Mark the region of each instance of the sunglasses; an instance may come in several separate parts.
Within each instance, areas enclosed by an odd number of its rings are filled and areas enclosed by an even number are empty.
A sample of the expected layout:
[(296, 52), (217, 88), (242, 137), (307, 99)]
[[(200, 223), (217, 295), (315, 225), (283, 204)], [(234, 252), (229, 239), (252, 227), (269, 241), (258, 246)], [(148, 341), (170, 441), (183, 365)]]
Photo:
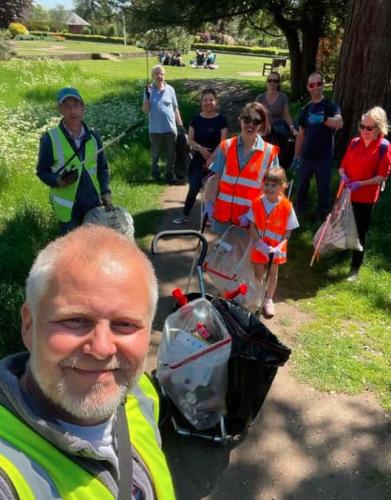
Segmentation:
[(264, 120), (262, 119), (264, 118), (254, 118), (249, 115), (241, 115), (240, 118), (245, 124), (250, 124), (250, 123), (255, 126), (258, 126), (262, 124)]
[(369, 131), (373, 131), (376, 127), (376, 125), (374, 126), (367, 126), (361, 123), (359, 125), (360, 130), (364, 131), (365, 130), (371, 132)]
[(267, 79), (267, 82), (270, 83), (280, 83), (280, 80), (276, 79)]
[(323, 86), (323, 82), (321, 81), (317, 82), (314, 82), (308, 83), (308, 87), (312, 89), (314, 88)]

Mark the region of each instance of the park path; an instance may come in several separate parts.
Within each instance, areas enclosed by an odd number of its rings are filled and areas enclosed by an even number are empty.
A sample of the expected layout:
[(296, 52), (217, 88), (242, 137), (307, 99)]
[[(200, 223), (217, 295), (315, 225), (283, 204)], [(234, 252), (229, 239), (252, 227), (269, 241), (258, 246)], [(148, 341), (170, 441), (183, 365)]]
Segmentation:
[[(224, 446), (192, 438), (180, 437), (169, 426), (163, 430), (163, 445), (174, 479), (178, 500), (253, 500), (257, 499), (276, 500), (310, 499), (339, 500), (383, 500), (391, 498), (391, 455), (390, 418), (370, 394), (352, 396), (323, 393), (295, 380), (288, 360), (287, 366), (280, 368), (258, 419), (243, 439), (232, 446)], [(160, 297), (158, 313), (154, 325), (148, 369), (156, 367), (156, 353), (164, 320), (172, 306), (170, 291), (177, 286), (185, 287), (193, 256), (194, 241), (173, 239), (164, 241), (159, 246), (161, 253), (153, 258), (160, 284)], [(284, 303), (277, 298), (277, 314), (275, 319), (267, 321), (269, 328), (293, 349), (297, 326), (307, 318), (296, 303)], [(186, 186), (167, 187), (160, 202), (164, 213), (159, 229), (178, 229), (171, 220), (180, 214), (186, 192)], [(196, 205), (188, 227), (197, 229), (199, 209)], [(289, 328), (281, 321), (281, 317), (289, 317)]]

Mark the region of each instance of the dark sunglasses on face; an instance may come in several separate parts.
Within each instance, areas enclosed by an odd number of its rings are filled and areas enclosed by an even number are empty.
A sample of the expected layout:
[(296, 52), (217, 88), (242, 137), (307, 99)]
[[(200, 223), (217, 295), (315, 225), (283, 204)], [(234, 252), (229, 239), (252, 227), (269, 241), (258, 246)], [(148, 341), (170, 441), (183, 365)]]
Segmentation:
[(249, 115), (241, 115), (240, 118), (245, 124), (250, 124), (250, 123), (255, 126), (258, 126), (262, 124), (264, 120), (261, 118), (254, 118)]
[(280, 83), (280, 80), (276, 79), (267, 79), (267, 82), (270, 83)]
[(317, 82), (314, 82), (308, 83), (308, 87), (312, 89), (316, 87), (320, 87), (323, 86), (323, 82), (321, 81)]
[(376, 125), (372, 126), (367, 126), (361, 123), (359, 125), (360, 130), (365, 131), (363, 130), (369, 131), (373, 131), (376, 127)]

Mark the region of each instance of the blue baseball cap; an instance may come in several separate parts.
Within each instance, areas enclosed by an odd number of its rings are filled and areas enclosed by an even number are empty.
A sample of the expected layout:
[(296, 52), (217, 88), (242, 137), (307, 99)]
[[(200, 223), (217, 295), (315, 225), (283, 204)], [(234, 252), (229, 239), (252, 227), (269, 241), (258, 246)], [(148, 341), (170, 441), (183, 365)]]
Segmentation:
[(61, 89), (60, 89), (57, 94), (57, 101), (59, 104), (63, 103), (66, 98), (71, 97), (77, 99), (82, 102), (83, 102), (83, 100), (78, 90), (74, 88), (70, 87), (66, 87)]

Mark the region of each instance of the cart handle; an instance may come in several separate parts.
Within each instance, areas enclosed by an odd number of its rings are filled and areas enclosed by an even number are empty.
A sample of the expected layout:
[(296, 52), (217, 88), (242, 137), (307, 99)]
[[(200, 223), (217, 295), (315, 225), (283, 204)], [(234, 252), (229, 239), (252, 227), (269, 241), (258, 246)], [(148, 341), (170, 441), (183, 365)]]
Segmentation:
[(152, 241), (151, 246), (151, 254), (154, 255), (158, 254), (157, 245), (159, 240), (163, 238), (176, 237), (194, 237), (198, 238), (201, 245), (201, 250), (200, 255), (198, 259), (197, 266), (201, 267), (204, 261), (207, 254), (208, 248), (208, 243), (205, 237), (199, 232), (195, 230), (166, 230), (168, 231), (163, 231), (156, 234)]

